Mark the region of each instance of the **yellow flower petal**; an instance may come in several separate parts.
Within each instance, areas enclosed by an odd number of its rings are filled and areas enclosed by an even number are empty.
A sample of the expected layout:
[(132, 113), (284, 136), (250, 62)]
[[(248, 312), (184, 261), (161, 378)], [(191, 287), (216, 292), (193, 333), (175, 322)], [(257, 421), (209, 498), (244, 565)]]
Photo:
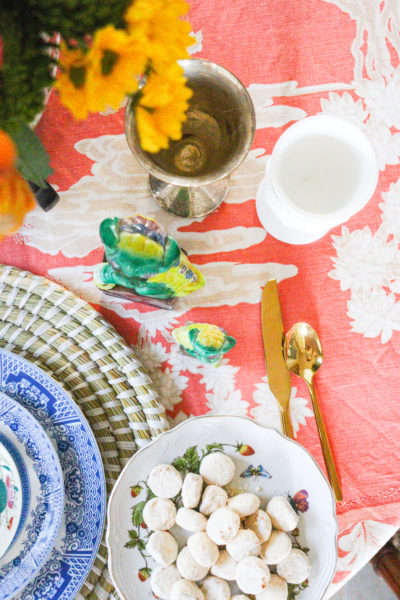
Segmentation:
[(107, 107), (118, 108), (126, 95), (135, 92), (138, 88), (138, 79), (145, 69), (147, 58), (147, 52), (145, 46), (145, 40), (140, 30), (134, 34), (128, 34), (122, 30), (118, 30), (110, 25), (97, 31), (94, 37), (93, 45), (88, 54), (88, 60), (89, 66), (87, 80), (88, 95), (90, 110), (94, 112), (103, 110)]
[(142, 107), (138, 106), (136, 110), (136, 120), (141, 146), (145, 151), (153, 153), (157, 152), (161, 149), (168, 147), (168, 137), (156, 128), (156, 124), (153, 118), (153, 115), (148, 111)]

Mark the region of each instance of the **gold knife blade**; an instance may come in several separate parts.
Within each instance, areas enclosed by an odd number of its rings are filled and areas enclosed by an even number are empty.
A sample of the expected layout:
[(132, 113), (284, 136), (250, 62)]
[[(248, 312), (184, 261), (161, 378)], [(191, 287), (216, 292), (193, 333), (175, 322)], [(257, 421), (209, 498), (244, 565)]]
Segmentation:
[(276, 279), (271, 279), (266, 284), (263, 290), (261, 306), (261, 320), (265, 359), (269, 386), (279, 404), (280, 410), (283, 433), (293, 439), (293, 432), (290, 419), (289, 408), (289, 404), (291, 393), (291, 378), (283, 357), (283, 350), (284, 332), (278, 293), (277, 283)]

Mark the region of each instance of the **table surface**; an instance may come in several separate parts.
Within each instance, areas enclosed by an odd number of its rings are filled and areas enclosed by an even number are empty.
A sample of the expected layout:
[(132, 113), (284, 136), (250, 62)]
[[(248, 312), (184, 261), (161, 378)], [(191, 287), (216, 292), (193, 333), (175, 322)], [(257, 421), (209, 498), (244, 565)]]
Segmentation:
[[(52, 93), (37, 131), (49, 152), (54, 172), (51, 180), (62, 197), (57, 207), (47, 214), (38, 208), (28, 215), (21, 232), (0, 243), (0, 261), (48, 276), (87, 299), (103, 313), (135, 348), (158, 388), (173, 425), (191, 415), (209, 412), (252, 416), (261, 424), (279, 428), (278, 406), (267, 385), (260, 327), (260, 292), (267, 278), (277, 277), (285, 329), (300, 320), (311, 323), (321, 336), (325, 358), (315, 383), (343, 489), (344, 501), (337, 506), (340, 530), (337, 572), (327, 598), (364, 565), (400, 524), (399, 458), (400, 454), (399, 352), (400, 348), (400, 131), (400, 14), (397, 0), (330, 0), (261, 0), (251, 3), (241, 0), (222, 3), (218, 0), (192, 0), (190, 18), (197, 39), (191, 54), (218, 62), (236, 74), (249, 91), (256, 109), (257, 129), (253, 146), (246, 160), (232, 176), (230, 195), (216, 212), (201, 220), (182, 219), (164, 212), (150, 197), (146, 174), (131, 156), (123, 132), (123, 110), (76, 123)], [(342, 116), (366, 132), (377, 154), (381, 175), (374, 197), (361, 212), (317, 242), (304, 246), (291, 246), (274, 240), (259, 224), (254, 199), (275, 142), (288, 125), (304, 117), (322, 112)], [(93, 284), (93, 267), (103, 259), (97, 227), (105, 216), (128, 216), (138, 212), (159, 220), (184, 248), (208, 280), (204, 289), (181, 301), (174, 312), (106, 299)], [(208, 367), (177, 353), (170, 331), (189, 320), (217, 323), (237, 339), (237, 346), (229, 352), (219, 368)], [(306, 388), (299, 379), (293, 379), (291, 414), (298, 441), (308, 449), (323, 468), (322, 452)]]

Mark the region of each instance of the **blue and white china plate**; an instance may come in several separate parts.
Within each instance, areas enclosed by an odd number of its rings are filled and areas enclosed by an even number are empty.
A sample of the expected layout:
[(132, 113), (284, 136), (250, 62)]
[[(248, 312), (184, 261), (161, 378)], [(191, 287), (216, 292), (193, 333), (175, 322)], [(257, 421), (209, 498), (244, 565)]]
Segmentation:
[(25, 526), (17, 529), (18, 538), (13, 546), (9, 548), (0, 561), (0, 599), (5, 600), (10, 599), (28, 584), (43, 565), (56, 540), (63, 516), (64, 496), (62, 471), (56, 452), (50, 440), (41, 426), (31, 414), (17, 402), (3, 393), (0, 393), (0, 441), (13, 457), (20, 473), (21, 486), (23, 494), (26, 498), (23, 507), (22, 522), (26, 520)]
[(6, 436), (3, 435), (0, 430), (0, 560), (17, 538), (24, 524), (29, 509), (30, 495), (30, 489), (27, 471), (19, 452)]
[(106, 490), (104, 472), (100, 453), (93, 432), (77, 405), (62, 387), (55, 382), (52, 378), (36, 366), (14, 354), (0, 349), (0, 390), (16, 400), (30, 412), (43, 427), (57, 451), (63, 473), (65, 497), (64, 513), (59, 533), (53, 549), (41, 570), (19, 595), (15, 596), (13, 600), (72, 600), (77, 594), (92, 566), (98, 550), (104, 527), (106, 499)]

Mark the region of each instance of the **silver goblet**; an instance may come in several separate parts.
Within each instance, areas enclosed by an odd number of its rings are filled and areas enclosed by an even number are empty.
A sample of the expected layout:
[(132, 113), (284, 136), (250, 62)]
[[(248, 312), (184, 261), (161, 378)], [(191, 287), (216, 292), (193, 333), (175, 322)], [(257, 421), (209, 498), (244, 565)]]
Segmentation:
[(131, 100), (128, 104), (125, 113), (125, 132), (131, 151), (145, 169), (150, 173), (149, 180), (152, 195), (165, 210), (184, 217), (202, 217), (214, 211), (225, 198), (229, 190), (229, 176), (244, 160), (251, 146), (255, 131), (255, 113), (251, 99), (246, 89), (234, 75), (219, 65), (204, 59), (187, 59), (179, 61), (183, 68), (188, 85), (193, 91), (187, 114), (187, 119), (183, 124), (183, 135), (179, 141), (171, 141), (168, 148), (153, 154), (145, 151), (140, 147)]

